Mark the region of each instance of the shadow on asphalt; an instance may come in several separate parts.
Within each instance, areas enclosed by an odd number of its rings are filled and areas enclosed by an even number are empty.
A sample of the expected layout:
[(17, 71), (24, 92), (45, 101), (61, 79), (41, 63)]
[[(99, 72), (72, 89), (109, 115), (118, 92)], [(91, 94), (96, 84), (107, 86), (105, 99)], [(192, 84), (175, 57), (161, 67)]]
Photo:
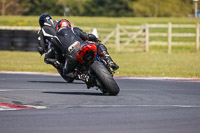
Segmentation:
[(47, 92), (43, 92), (41, 93), (55, 94), (69, 95), (87, 95), (90, 96), (88, 95), (93, 96), (107, 96), (103, 94), (98, 92), (55, 92), (45, 91)]
[(64, 81), (29, 81), (27, 82), (38, 83), (50, 83), (57, 84), (55, 83), (62, 84), (86, 84), (82, 82), (78, 82), (68, 83)]

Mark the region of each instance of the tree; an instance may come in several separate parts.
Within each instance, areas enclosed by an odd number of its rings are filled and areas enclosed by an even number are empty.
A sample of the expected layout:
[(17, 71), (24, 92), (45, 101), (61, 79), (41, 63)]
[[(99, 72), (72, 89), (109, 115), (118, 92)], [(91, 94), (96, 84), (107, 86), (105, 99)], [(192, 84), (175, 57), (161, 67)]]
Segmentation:
[(0, 13), (2, 16), (7, 15), (21, 15), (21, 14), (23, 11), (23, 9), (19, 3), (19, 0), (0, 0), (0, 8), (1, 12)]
[[(73, 16), (79, 16), (83, 15), (84, 8), (83, 5), (84, 4), (86, 0), (72, 0), (74, 1), (70, 0), (59, 0), (60, 3), (63, 7), (63, 9), (68, 8), (70, 9), (70, 11), (68, 15)], [(63, 11), (64, 13), (64, 10)]]
[(20, 0), (20, 2), (22, 5), (26, 10), (26, 12), (24, 12), (24, 15), (39, 15), (43, 13), (48, 13), (52, 15), (63, 15), (63, 10), (62, 5), (58, 2), (56, 1), (58, 0)]
[(190, 13), (191, 13), (192, 8), (190, 2), (191, 1), (185, 0), (150, 0), (139, 0), (135, 2), (133, 2), (133, 8), (136, 16), (154, 17), (172, 17), (170, 16), (177, 17), (181, 17), (186, 16)]
[(84, 15), (89, 16), (112, 16), (116, 17), (127, 16), (133, 16), (133, 11), (131, 7), (130, 8), (131, 2), (131, 0), (89, 0), (85, 2), (84, 6), (85, 12), (84, 10)]

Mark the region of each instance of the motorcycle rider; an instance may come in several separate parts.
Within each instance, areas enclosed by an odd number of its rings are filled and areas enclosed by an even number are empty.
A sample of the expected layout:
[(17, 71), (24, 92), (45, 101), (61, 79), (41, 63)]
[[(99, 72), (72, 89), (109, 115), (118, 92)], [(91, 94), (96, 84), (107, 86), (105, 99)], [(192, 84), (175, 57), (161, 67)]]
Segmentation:
[[(66, 74), (72, 71), (73, 67), (74, 69), (75, 60), (68, 50), (70, 46), (75, 45), (78, 41), (78, 43), (82, 43), (85, 41), (91, 41), (96, 42), (97, 50), (97, 54), (101, 56), (115, 72), (119, 67), (117, 64), (115, 64), (109, 54), (104, 44), (98, 43), (100, 41), (92, 34), (88, 34), (82, 31), (80, 28), (76, 27), (72, 28), (70, 23), (67, 19), (62, 19), (58, 22), (56, 21), (52, 21), (52, 17), (48, 14), (42, 14), (39, 19), (39, 21), (41, 28), (40, 33), (39, 31), (40, 45), (39, 52), (42, 54), (46, 52), (45, 57), (45, 61), (46, 63), (50, 61), (51, 63), (56, 64), (57, 60), (57, 58), (59, 58), (58, 54), (60, 54), (60, 51), (67, 57), (65, 63), (63, 70), (64, 73)], [(54, 60), (48, 58), (48, 57), (52, 57), (54, 56), (48, 56), (53, 52), (45, 50), (46, 45), (45, 44), (50, 42), (53, 43), (55, 48), (56, 49), (52, 51), (56, 52)]]
[(58, 67), (60, 64), (57, 59), (59, 58), (59, 55), (61, 52), (58, 47), (58, 45), (56, 45), (56, 41), (54, 37), (56, 34), (55, 28), (57, 21), (53, 21), (51, 16), (49, 14), (45, 13), (43, 14), (41, 14), (39, 18), (39, 23), (41, 28), (38, 32), (38, 39), (39, 45), (38, 50), (41, 55), (45, 54), (44, 61), (45, 63), (54, 65), (54, 66)]

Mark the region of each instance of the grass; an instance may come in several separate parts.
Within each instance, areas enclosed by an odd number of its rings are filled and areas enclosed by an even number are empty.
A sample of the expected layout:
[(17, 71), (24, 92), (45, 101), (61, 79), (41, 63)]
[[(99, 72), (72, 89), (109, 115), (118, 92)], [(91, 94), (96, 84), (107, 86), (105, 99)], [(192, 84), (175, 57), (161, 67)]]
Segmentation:
[(1, 64), (0, 65), (0, 71), (19, 71), (26, 72), (24, 71), (33, 72), (41, 72), (54, 73), (56, 72), (51, 65), (46, 65), (43, 61), (43, 57), (40, 56), (39, 53), (33, 52), (17, 52), (5, 51), (1, 51), (0, 54), (1, 55), (0, 60)]
[[(70, 16), (66, 17), (60, 16), (52, 16), (54, 20), (59, 20), (63, 18), (67, 18), (74, 26), (76, 26), (80, 27), (84, 29), (83, 27), (107, 28), (112, 28), (112, 29), (116, 28), (117, 23), (118, 24), (123, 25), (143, 25), (147, 23), (152, 24), (168, 24), (168, 22), (172, 22), (174, 24), (195, 24), (199, 22), (200, 22), (200, 18), (156, 18), (150, 17), (152, 18), (136, 17), (80, 17)], [(0, 26), (39, 26), (38, 20), (40, 16), (0, 16)], [(173, 28), (172, 32), (175, 33), (196, 33), (196, 29), (194, 28)], [(174, 37), (172, 41), (179, 42), (193, 42), (195, 41), (195, 37), (191, 37), (183, 38), (177, 37), (179, 38)], [(167, 33), (169, 29), (165, 28), (150, 28), (150, 33)], [(150, 41), (158, 41), (165, 42), (167, 41), (167, 37), (150, 37)], [(106, 32), (102, 32), (103, 35)], [(99, 38), (102, 40), (102, 37)], [(99, 33), (101, 33), (100, 30)]]
[[(115, 76), (142, 76), (149, 77), (147, 76), (160, 77), (179, 77), (196, 78), (200, 78), (200, 54), (194, 53), (174, 53), (170, 55), (165, 53), (155, 52), (148, 53), (124, 52), (112, 52), (110, 53), (114, 60), (120, 67), (120, 69), (116, 72)], [(38, 72), (57, 73), (55, 69), (50, 65), (45, 64), (43, 61), (44, 56), (43, 58), (38, 53), (34, 52), (17, 52), (5, 51), (1, 51), (0, 54), (0, 71), (21, 71)]]
[(114, 59), (115, 58), (117, 62), (120, 66), (119, 75), (136, 76), (142, 76), (149, 77), (147, 76), (160, 77), (186, 77), (191, 78), (200, 77), (200, 68), (199, 70), (200, 64), (200, 55), (198, 54), (192, 53), (194, 54), (188, 53), (177, 53), (169, 55), (164, 53), (148, 53), (150, 54), (144, 53), (120, 53), (118, 54), (113, 54)]
[[(181, 77), (200, 78), (200, 54), (195, 52), (195, 46), (191, 45), (183, 46), (172, 46), (172, 54), (167, 54), (167, 45), (161, 46), (163, 45), (150, 46), (150, 53), (138, 52), (127, 52), (131, 49), (137, 51), (134, 46), (124, 46), (123, 52), (115, 52), (114, 49), (115, 45), (106, 45), (108, 46), (110, 53), (117, 64), (119, 64), (120, 68), (117, 72), (115, 76), (142, 76), (165, 77)], [(74, 25), (81, 27), (112, 28), (114, 29), (118, 23), (121, 25), (140, 25), (148, 23), (153, 24), (166, 24), (171, 21), (174, 24), (195, 24), (200, 22), (200, 18), (195, 19), (193, 18), (134, 18), (136, 17), (129, 18), (119, 17), (121, 18), (109, 17), (75, 17), (71, 16), (66, 18)], [(57, 73), (55, 69), (50, 65), (45, 64), (42, 57), (36, 52), (20, 52), (0, 51), (0, 71), (21, 71), (38, 72)], [(38, 20), (39, 16), (0, 16), (0, 26), (38, 26)], [(172, 32), (175, 33), (185, 33), (189, 32), (194, 33), (196, 32), (194, 28), (182, 28), (180, 29), (173, 29)], [(178, 38), (172, 37), (173, 41), (195, 42), (195, 38), (192, 37), (188, 38)], [(150, 33), (167, 33), (167, 28), (154, 28), (150, 29)], [(153, 41), (167, 41), (167, 37), (151, 37), (150, 40)], [(58, 20), (65, 17), (61, 16), (53, 16), (53, 20)]]
[[(200, 21), (200, 18), (195, 18), (197, 19), (191, 18), (156, 18), (130, 17), (79, 17), (71, 16), (67, 17), (59, 16), (53, 16), (54, 21), (55, 20), (59, 20), (63, 18), (67, 18), (71, 23), (77, 26), (96, 27), (96, 28), (101, 27), (108, 27), (112, 28), (116, 27), (116, 24), (127, 25), (139, 25), (147, 23), (153, 23), (166, 24), (169, 22), (171, 22), (175, 24), (195, 24)], [(39, 26), (38, 22), (39, 16), (0, 16), (0, 26)]]

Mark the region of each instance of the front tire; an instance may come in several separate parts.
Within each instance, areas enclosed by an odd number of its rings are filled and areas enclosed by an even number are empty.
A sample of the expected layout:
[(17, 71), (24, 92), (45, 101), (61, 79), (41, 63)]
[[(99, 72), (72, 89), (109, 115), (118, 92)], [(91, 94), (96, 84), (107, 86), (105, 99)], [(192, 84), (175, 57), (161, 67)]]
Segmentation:
[(108, 94), (113, 96), (118, 95), (119, 91), (120, 91), (119, 87), (111, 74), (101, 62), (97, 61), (95, 61), (90, 67), (92, 71), (96, 76), (98, 81), (101, 85), (102, 87), (101, 89), (103, 93), (107, 92)]

